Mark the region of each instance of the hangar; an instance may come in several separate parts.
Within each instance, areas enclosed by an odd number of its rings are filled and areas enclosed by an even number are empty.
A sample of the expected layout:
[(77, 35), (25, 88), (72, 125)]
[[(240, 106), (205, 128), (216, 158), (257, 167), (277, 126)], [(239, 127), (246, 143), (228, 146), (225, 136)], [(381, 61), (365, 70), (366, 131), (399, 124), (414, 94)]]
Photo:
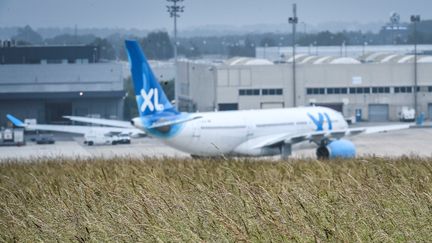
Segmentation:
[(123, 99), (125, 95), (123, 80), (122, 65), (118, 63), (100, 61), (97, 46), (15, 46), (7, 41), (0, 44), (0, 127), (7, 123), (5, 115), (9, 113), (24, 118), (35, 118), (40, 123), (68, 123), (61, 116), (70, 115), (84, 116), (91, 115), (102, 118), (123, 118)]

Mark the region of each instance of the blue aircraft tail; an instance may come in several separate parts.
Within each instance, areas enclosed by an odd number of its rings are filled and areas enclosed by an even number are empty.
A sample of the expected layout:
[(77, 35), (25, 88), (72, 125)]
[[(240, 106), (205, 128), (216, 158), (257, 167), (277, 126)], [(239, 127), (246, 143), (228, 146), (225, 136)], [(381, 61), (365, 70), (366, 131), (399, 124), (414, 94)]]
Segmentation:
[(6, 116), (11, 123), (12, 121), (13, 125), (15, 125), (17, 127), (25, 127), (26, 125), (26, 124), (17, 118), (10, 114), (7, 114)]
[(138, 42), (131, 40), (126, 40), (125, 43), (129, 59), (134, 87), (138, 108), (139, 113), (142, 118), (158, 114), (159, 116), (163, 113), (167, 115), (174, 115), (178, 114), (177, 110), (172, 105), (169, 101), (154, 75), (142, 50)]

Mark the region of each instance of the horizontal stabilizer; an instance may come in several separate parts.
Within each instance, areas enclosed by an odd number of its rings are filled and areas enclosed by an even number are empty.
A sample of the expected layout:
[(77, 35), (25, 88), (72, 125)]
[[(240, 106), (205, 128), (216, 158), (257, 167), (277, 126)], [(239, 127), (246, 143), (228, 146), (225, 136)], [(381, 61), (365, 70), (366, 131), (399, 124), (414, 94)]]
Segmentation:
[(182, 123), (188, 122), (193, 120), (203, 118), (200, 116), (196, 116), (198, 117), (191, 117), (181, 118), (170, 120), (165, 120), (160, 122), (156, 122), (151, 125), (146, 128), (148, 129), (152, 129), (162, 127), (169, 126)]

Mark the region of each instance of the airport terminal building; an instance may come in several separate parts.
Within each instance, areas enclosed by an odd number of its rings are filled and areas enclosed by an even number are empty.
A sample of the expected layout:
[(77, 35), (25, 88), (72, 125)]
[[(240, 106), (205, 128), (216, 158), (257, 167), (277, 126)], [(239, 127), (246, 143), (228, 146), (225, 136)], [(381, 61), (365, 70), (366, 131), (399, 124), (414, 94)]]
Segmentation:
[(9, 42), (5, 42), (0, 48), (0, 126), (6, 125), (6, 114), (10, 113), (20, 118), (34, 118), (39, 123), (62, 124), (69, 122), (61, 117), (67, 115), (87, 116), (91, 115), (95, 117), (123, 119), (123, 100), (125, 96), (122, 65), (117, 63), (106, 63), (99, 61), (97, 48), (93, 46), (14, 46)]
[[(300, 54), (296, 55), (296, 74), (295, 83), (293, 77), (292, 58), (288, 57), (281, 63), (275, 63), (265, 59), (249, 58), (233, 58), (221, 63), (208, 63), (185, 61), (179, 63), (178, 74), (178, 81), (180, 85), (180, 106), (182, 110), (196, 110), (200, 111), (252, 109), (317, 105), (327, 106), (340, 111), (347, 117), (353, 117), (360, 114), (362, 120), (377, 121), (399, 120), (398, 113), (405, 107), (414, 107), (414, 56), (379, 52), (365, 54), (358, 58), (330, 56), (319, 56)], [(418, 112), (424, 112), (427, 118), (432, 118), (432, 56), (418, 55), (417, 85)]]

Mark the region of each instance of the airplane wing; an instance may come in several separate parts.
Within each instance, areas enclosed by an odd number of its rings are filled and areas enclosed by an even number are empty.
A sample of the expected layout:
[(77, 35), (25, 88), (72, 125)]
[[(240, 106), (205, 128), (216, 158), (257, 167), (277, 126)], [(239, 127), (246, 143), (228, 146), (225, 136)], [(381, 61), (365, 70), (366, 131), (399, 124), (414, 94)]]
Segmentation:
[(75, 116), (62, 116), (65, 118), (75, 121), (86, 123), (102, 125), (114, 127), (127, 128), (134, 128), (131, 123), (127, 121), (114, 120), (106, 119), (94, 118)]
[(115, 133), (126, 133), (131, 134), (144, 133), (140, 130), (135, 128), (130, 128), (108, 127), (93, 127), (89, 126), (67, 125), (59, 125), (37, 124), (26, 124), (17, 118), (9, 114), (8, 113), (7, 117), (15, 126), (24, 128), (25, 130), (32, 131), (38, 130), (45, 131), (62, 132), (79, 134), (98, 133), (105, 134), (114, 132)]
[(343, 137), (356, 135), (363, 134), (370, 134), (375, 133), (386, 132), (396, 130), (408, 129), (412, 124), (399, 124), (397, 125), (376, 126), (366, 127), (350, 128), (343, 130), (320, 131), (309, 133), (302, 134), (292, 135), (292, 133), (288, 134), (283, 134), (259, 137), (254, 139), (249, 140), (244, 144), (240, 145), (239, 148), (242, 146), (252, 146), (251, 149), (255, 149), (274, 146), (284, 144), (294, 144), (306, 141), (314, 142), (318, 144), (325, 139), (339, 139)]

